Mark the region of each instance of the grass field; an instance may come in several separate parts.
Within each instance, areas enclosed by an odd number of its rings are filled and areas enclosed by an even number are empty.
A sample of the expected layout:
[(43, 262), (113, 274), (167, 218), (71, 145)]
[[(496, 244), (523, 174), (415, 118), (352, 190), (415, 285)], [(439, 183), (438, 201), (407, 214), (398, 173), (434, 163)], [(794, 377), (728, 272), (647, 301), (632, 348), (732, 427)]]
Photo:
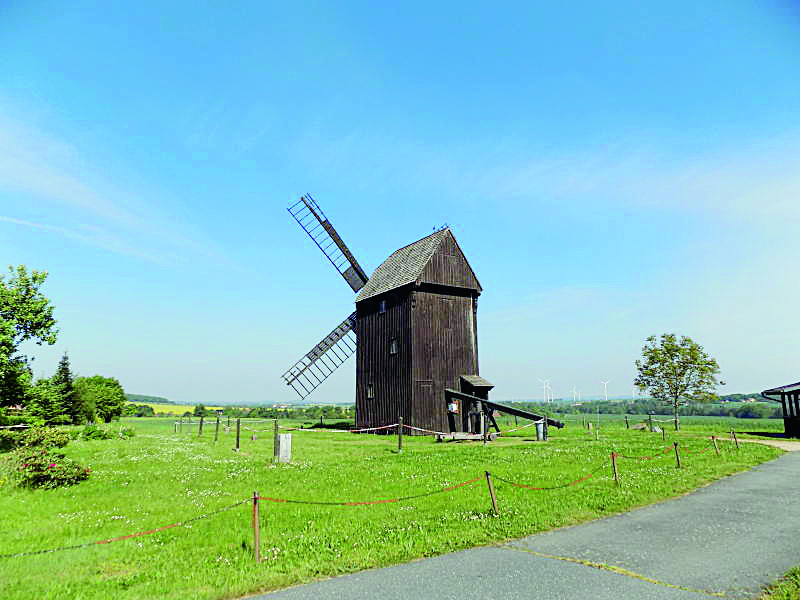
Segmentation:
[(800, 600), (800, 566), (788, 572), (781, 580), (764, 592), (759, 600)]
[[(602, 418), (599, 439), (582, 428), (581, 415), (565, 429), (552, 431), (549, 443), (533, 442), (531, 427), (485, 446), (479, 443), (438, 444), (428, 437), (405, 437), (403, 453), (396, 453), (397, 436), (318, 432), (294, 432), (292, 464), (272, 465), (271, 423), (243, 424), (242, 452), (233, 453), (233, 434), (222, 434), (215, 445), (213, 426), (199, 438), (196, 431), (173, 434), (173, 419), (125, 419), (138, 433), (130, 440), (72, 441), (65, 449), (68, 455), (93, 469), (92, 478), (72, 488), (30, 491), (0, 485), (0, 554), (35, 551), (124, 536), (187, 520), (246, 500), (256, 490), (264, 497), (325, 502), (359, 502), (425, 494), (475, 479), (475, 483), (444, 492), (393, 503), (342, 506), (261, 501), (261, 563), (253, 562), (252, 504), (248, 502), (181, 527), (111, 543), (16, 558), (0, 558), (0, 598), (229, 598), (320, 578), (494, 542), (599, 517), (683, 493), (718, 478), (777, 456), (781, 451), (758, 444), (742, 444), (738, 451), (727, 441), (720, 442), (722, 455), (716, 457), (707, 436), (715, 432), (725, 439), (730, 421), (687, 418), (679, 435), (667, 429), (666, 436), (624, 429), (621, 419)], [(613, 485), (609, 456), (613, 450), (628, 456), (654, 456), (653, 460), (619, 459), (621, 486)], [(740, 428), (752, 431), (778, 430), (780, 422), (731, 420)], [(494, 475), (500, 514), (493, 516), (484, 475), (487, 470)], [(664, 450), (675, 439), (686, 451), (677, 470), (673, 453)], [(535, 491), (510, 486), (501, 479), (553, 490)], [(567, 486), (591, 473), (591, 478)]]

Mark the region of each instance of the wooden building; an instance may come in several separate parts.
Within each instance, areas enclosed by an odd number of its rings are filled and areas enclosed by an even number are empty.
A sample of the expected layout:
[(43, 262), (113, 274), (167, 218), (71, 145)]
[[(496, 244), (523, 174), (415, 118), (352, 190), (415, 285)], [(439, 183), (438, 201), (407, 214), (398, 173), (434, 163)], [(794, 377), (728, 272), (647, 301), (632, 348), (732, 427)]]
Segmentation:
[(770, 400), (780, 401), (782, 404), (785, 432), (788, 437), (800, 438), (800, 382), (763, 391), (761, 395)]
[(449, 228), (444, 228), (391, 254), (376, 270), (356, 296), (356, 329), (358, 335), (356, 377), (356, 410), (358, 427), (372, 427), (395, 423), (400, 416), (406, 424), (437, 431), (463, 431), (468, 424), (461, 409), (459, 418), (448, 412), (444, 389), (462, 387), (461, 376), (478, 376), (477, 301), (482, 289), (473, 271)]

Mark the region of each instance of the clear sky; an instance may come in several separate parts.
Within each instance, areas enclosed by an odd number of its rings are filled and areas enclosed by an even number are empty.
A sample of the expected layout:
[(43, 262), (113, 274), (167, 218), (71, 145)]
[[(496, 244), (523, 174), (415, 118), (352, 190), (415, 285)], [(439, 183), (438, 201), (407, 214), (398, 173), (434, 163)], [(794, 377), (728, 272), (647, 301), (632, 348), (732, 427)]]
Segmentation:
[[(471, 3), (135, 2), (35, 2), (6, 0), (0, 4), (0, 263), (50, 271), (44, 291), (55, 303), (60, 335), (55, 347), (29, 347), (37, 376), (51, 374), (66, 349), (78, 374), (116, 376), (128, 391), (193, 403), (293, 401), (279, 375), (353, 309), (353, 293), (285, 211), (304, 192), (312, 193), (368, 273), (394, 251), (448, 222), (484, 288), (478, 314), (481, 374), (495, 384), (494, 399), (541, 398), (540, 378), (550, 378), (556, 396), (599, 395), (606, 379), (610, 396), (630, 396), (636, 358), (647, 335), (671, 332), (692, 337), (719, 361), (727, 393), (755, 391), (799, 380), (800, 315), (800, 9), (795, 1), (767, 0)], [(354, 359), (310, 397), (321, 402), (354, 400)]]

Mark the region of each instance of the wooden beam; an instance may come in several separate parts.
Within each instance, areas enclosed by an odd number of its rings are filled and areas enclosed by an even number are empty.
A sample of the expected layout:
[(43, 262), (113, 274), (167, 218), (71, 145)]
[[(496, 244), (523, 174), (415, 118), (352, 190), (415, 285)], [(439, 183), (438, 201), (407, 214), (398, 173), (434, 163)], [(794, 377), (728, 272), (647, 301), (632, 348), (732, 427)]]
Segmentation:
[(564, 424), (551, 418), (538, 415), (519, 409), (500, 404), (448, 388), (445, 388), (445, 395), (447, 401), (450, 397), (463, 400), (479, 402), (492, 409), (497, 411), (527, 419), (536, 421), (546, 419), (548, 425), (558, 428), (563, 428)]

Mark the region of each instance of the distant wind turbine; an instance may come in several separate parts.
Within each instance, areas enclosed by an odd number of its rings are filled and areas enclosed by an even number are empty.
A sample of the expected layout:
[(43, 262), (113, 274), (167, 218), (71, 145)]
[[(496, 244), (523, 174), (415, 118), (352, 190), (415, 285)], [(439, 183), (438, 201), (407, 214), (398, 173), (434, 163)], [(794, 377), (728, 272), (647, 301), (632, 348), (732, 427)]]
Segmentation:
[(543, 385), (543, 402), (547, 404), (547, 389), (549, 385), (549, 379), (544, 380), (539, 378), (537, 378)]
[[(605, 402), (607, 403), (608, 401), (607, 386), (610, 381), (611, 380), (607, 381), (601, 381), (601, 382), (604, 386), (604, 392)], [(599, 408), (599, 404), (598, 406), (597, 423), (599, 428), (599, 415), (600, 413)]]

